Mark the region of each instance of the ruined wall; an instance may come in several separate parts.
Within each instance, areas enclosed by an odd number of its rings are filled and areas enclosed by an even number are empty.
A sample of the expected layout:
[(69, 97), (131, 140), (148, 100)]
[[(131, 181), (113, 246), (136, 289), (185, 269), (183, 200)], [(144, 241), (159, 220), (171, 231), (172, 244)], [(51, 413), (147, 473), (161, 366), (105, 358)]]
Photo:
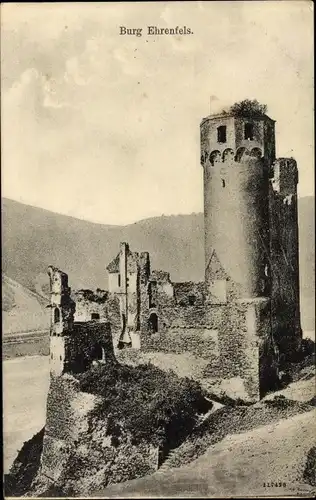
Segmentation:
[(68, 372), (79, 373), (88, 369), (94, 361), (110, 362), (115, 362), (112, 337), (110, 323), (98, 323), (90, 320), (90, 322), (74, 323), (71, 335), (55, 336), (50, 336), (50, 369), (51, 373), (57, 376)]
[(115, 273), (108, 273), (108, 288), (110, 293), (119, 293), (120, 291), (120, 276), (119, 272)]
[(139, 284), (138, 261), (139, 257), (138, 253), (129, 251), (127, 254), (127, 290), (126, 288), (127, 296), (127, 327), (132, 330), (139, 330)]
[[(276, 353), (272, 345), (271, 328), (271, 312), (269, 299), (264, 299), (242, 300), (228, 303), (224, 305), (208, 305), (183, 307), (157, 308), (157, 314), (159, 318), (159, 332), (155, 333), (146, 330), (141, 333), (141, 351), (146, 353), (157, 352), (180, 354), (189, 353), (196, 357), (198, 363), (202, 359), (208, 361), (203, 373), (203, 378), (221, 378), (228, 379), (239, 378), (243, 381), (244, 389), (249, 401), (258, 401), (263, 385), (272, 385), (275, 381), (275, 374)], [(196, 378), (201, 382), (202, 378)]]
[[(263, 383), (273, 385), (275, 382), (275, 372), (273, 372), (273, 364), (275, 360), (275, 353), (271, 349), (271, 308), (269, 299), (261, 298), (249, 300), (241, 300), (231, 304), (227, 310), (227, 319), (222, 324), (219, 346), (220, 350), (220, 365), (221, 375), (225, 378), (239, 377), (243, 379), (245, 388), (250, 400), (258, 400), (260, 396)], [(262, 357), (262, 354), (268, 352), (272, 356), (269, 358)], [(271, 365), (271, 371), (269, 371)]]
[(70, 344), (70, 336), (50, 336), (50, 349), (49, 353), (50, 359), (50, 372), (56, 375), (61, 375), (65, 370), (66, 372), (69, 368)]
[(76, 304), (76, 308), (74, 316), (74, 321), (79, 322), (84, 322), (93, 320), (98, 320), (102, 322), (108, 321), (107, 306), (108, 292), (98, 289), (94, 292), (90, 290), (80, 290), (72, 293), (72, 297)]
[(102, 397), (79, 391), (79, 382), (68, 374), (61, 377), (51, 376), (50, 387), (47, 400), (47, 415), (40, 471), (39, 475), (62, 487), (71, 488), (76, 494), (81, 495), (108, 484), (131, 479), (155, 472), (158, 466), (158, 449), (146, 443), (136, 446), (131, 445), (131, 437), (126, 436), (123, 446), (113, 447), (111, 436), (107, 431), (108, 427), (106, 415), (96, 417), (95, 410)]
[(53, 266), (48, 266), (48, 272), (50, 283), (50, 305), (51, 311), (50, 334), (53, 335), (61, 335), (65, 332), (70, 332), (74, 321), (75, 304), (71, 297), (71, 290), (68, 284), (68, 275)]
[(87, 431), (87, 415), (95, 405), (98, 398), (92, 395), (79, 392), (79, 382), (69, 375), (58, 377), (51, 375), (50, 382), (50, 386), (47, 399), (47, 410), (43, 449), (41, 460), (41, 474), (56, 482), (61, 474), (65, 466), (67, 461), (75, 450), (76, 445), (82, 434)]
[(276, 161), (273, 168), (269, 197), (270, 241), (270, 251), (273, 270), (272, 275), (272, 322), (273, 334), (282, 353), (289, 352), (296, 349), (299, 345), (301, 337), (300, 314), (299, 279), (298, 221), (297, 190), (298, 174), (295, 160), (282, 158)]
[(82, 372), (89, 368), (94, 361), (101, 361), (105, 364), (115, 362), (115, 359), (110, 324), (108, 323), (96, 323), (92, 321), (90, 322), (74, 323), (74, 330), (68, 342), (69, 348), (68, 360), (69, 359), (68, 371), (72, 371), (78, 373)]
[(114, 348), (116, 348), (122, 331), (121, 318), (120, 302), (119, 297), (115, 294), (109, 294), (107, 302), (107, 313), (109, 322), (111, 327), (112, 339)]
[(203, 305), (205, 301), (205, 286), (204, 282), (200, 283), (186, 282), (180, 283), (173, 283), (175, 301), (178, 305), (183, 306), (199, 305)]
[(144, 252), (140, 254), (139, 279), (139, 298), (140, 302), (139, 317), (139, 325), (140, 329), (147, 329), (148, 315), (149, 309), (150, 295), (151, 291), (148, 284), (150, 273), (150, 260), (148, 252)]

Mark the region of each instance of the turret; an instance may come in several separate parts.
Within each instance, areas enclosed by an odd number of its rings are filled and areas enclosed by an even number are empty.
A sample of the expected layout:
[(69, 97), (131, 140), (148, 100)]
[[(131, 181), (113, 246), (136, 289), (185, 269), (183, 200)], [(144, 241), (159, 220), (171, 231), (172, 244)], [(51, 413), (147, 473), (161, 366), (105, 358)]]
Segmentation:
[(48, 272), (50, 280), (50, 303), (51, 313), (50, 336), (50, 369), (52, 374), (56, 375), (60, 375), (67, 370), (69, 363), (69, 352), (68, 348), (69, 340), (73, 330), (74, 320), (75, 304), (70, 296), (71, 290), (68, 285), (68, 275), (56, 268), (49, 265)]
[(269, 173), (275, 154), (274, 121), (264, 114), (246, 116), (223, 113), (204, 118), (201, 123), (201, 163), (204, 170), (204, 210), (205, 232), (205, 278), (208, 298), (211, 303), (224, 303), (231, 299), (260, 297), (270, 295), (270, 267), (268, 221)]

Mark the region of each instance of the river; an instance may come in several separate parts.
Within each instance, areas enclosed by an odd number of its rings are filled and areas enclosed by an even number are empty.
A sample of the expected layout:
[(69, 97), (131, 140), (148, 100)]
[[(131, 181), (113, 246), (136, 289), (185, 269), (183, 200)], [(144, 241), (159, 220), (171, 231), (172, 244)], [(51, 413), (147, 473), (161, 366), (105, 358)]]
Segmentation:
[(4, 472), (7, 473), (18, 452), (26, 441), (30, 438), (44, 426), (46, 415), (46, 401), (49, 384), (49, 356), (31, 356), (5, 360), (3, 363), (3, 407), (4, 461)]

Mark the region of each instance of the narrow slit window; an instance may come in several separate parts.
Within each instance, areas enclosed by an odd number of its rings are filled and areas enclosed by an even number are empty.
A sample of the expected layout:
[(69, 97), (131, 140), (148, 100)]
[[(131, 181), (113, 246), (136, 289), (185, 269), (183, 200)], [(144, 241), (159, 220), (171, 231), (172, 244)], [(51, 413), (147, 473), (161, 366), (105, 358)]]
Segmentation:
[(60, 322), (60, 312), (58, 308), (55, 308), (54, 311), (54, 322), (55, 324)]
[(196, 301), (196, 296), (194, 295), (189, 295), (188, 297), (189, 305), (194, 305)]
[(121, 287), (121, 276), (122, 275), (118, 274), (118, 287)]
[(251, 142), (254, 138), (254, 128), (252, 123), (245, 123), (244, 132), (244, 136), (245, 140), (251, 140)]
[(218, 143), (226, 143), (227, 139), (227, 127), (225, 126), (219, 126), (217, 129), (217, 139)]

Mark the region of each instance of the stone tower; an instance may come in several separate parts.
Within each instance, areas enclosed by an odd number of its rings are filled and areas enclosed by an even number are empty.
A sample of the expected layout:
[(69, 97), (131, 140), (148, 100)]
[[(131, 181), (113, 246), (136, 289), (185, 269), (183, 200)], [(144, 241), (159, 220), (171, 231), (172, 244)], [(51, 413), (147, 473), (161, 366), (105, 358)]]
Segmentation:
[(201, 123), (201, 162), (204, 172), (205, 285), (206, 303), (211, 307), (211, 315), (218, 314), (220, 325), (220, 369), (223, 378), (230, 378), (238, 376), (243, 379), (248, 397), (256, 401), (264, 392), (273, 386), (278, 370), (278, 352), (272, 334), (271, 308), (272, 268), (269, 227), (269, 192), (271, 167), (275, 159), (275, 146), (274, 121), (264, 114), (250, 117), (223, 113), (206, 117)]
[(205, 278), (208, 297), (210, 302), (226, 302), (227, 293), (225, 280), (217, 279), (214, 266), (219, 266), (235, 285), (235, 299), (266, 297), (270, 296), (270, 258), (268, 216), (269, 184), (269, 172), (275, 156), (274, 121), (265, 115), (252, 118), (232, 115), (225, 113), (206, 117), (201, 124), (201, 162), (204, 169), (204, 212), (205, 234)]
[[(275, 122), (264, 114), (245, 115), (225, 113), (205, 117), (201, 123), (201, 162), (204, 172), (205, 275), (207, 301), (210, 305), (221, 304), (230, 304), (230, 312), (237, 303), (248, 303), (246, 316), (253, 325), (249, 330), (254, 332), (249, 336), (262, 338), (263, 330), (266, 344), (270, 336), (273, 350), (277, 346), (279, 352), (287, 357), (299, 348), (301, 337), (299, 295), (299, 265), (297, 199), (298, 170), (294, 158), (275, 159)], [(259, 353), (262, 360), (266, 359), (267, 347), (262, 346)], [(231, 323), (237, 329), (235, 320)], [(251, 306), (255, 312), (250, 313)]]
[(69, 345), (70, 337), (72, 333), (74, 324), (74, 320), (75, 304), (70, 296), (71, 290), (68, 285), (68, 275), (52, 266), (48, 266), (48, 272), (50, 283), (51, 316), (50, 327), (50, 372), (54, 375), (61, 375), (67, 370), (70, 360)]

